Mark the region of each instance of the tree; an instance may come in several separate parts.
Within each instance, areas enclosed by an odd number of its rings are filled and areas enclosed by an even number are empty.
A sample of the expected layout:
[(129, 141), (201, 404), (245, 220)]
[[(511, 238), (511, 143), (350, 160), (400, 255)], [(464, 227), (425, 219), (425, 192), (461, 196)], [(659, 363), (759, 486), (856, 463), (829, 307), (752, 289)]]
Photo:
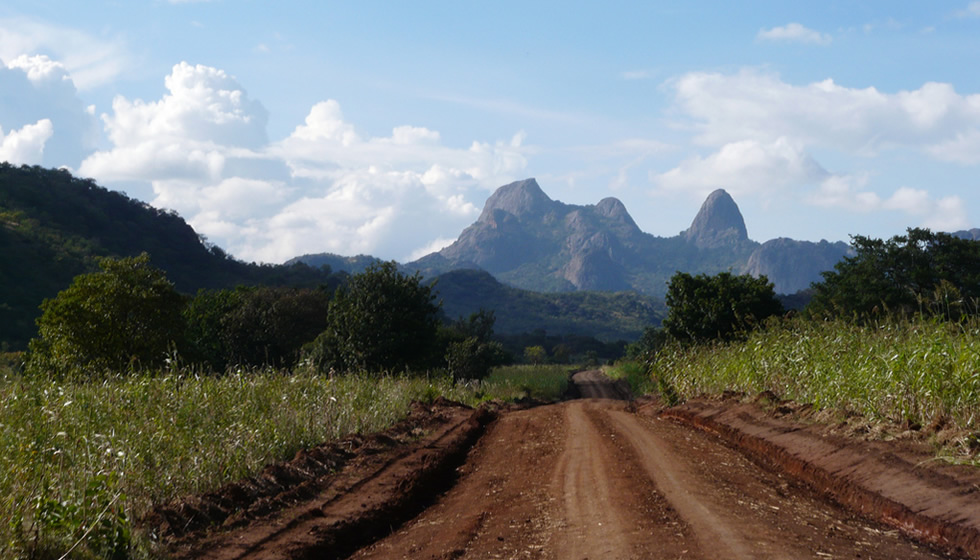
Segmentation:
[(420, 275), (407, 276), (399, 272), (394, 261), (370, 265), (365, 272), (352, 276), (346, 285), (340, 288), (329, 305), (326, 328), (314, 342), (311, 356), (319, 366), (345, 371), (388, 372), (425, 369), (434, 365), (434, 356), (442, 357), (436, 348), (439, 308), (434, 302), (432, 287), (422, 284)]
[(846, 257), (835, 266), (834, 270), (823, 273), (823, 281), (813, 285), (814, 297), (806, 309), (809, 314), (817, 316), (841, 316), (865, 319), (878, 312), (908, 315), (917, 311), (931, 311), (951, 319), (970, 306), (963, 304), (980, 298), (980, 243), (943, 233), (934, 233), (927, 229), (909, 228), (906, 235), (892, 237), (888, 241), (860, 236), (852, 236), (853, 256)]
[(547, 352), (543, 346), (535, 345), (524, 348), (524, 358), (526, 362), (536, 365), (544, 363), (547, 358)]
[(735, 275), (725, 272), (712, 276), (702, 274), (695, 276), (678, 271), (671, 279), (665, 299), (669, 312), (662, 325), (668, 335), (682, 342), (701, 342), (713, 339), (727, 340), (746, 332), (762, 323), (766, 318), (784, 313), (782, 306), (776, 298), (773, 286), (765, 276), (757, 278), (747, 275)]
[(507, 358), (500, 342), (492, 340), (495, 317), (494, 312), (482, 309), (473, 313), (466, 319), (460, 318), (453, 326), (446, 348), (446, 365), (454, 379), (483, 379), (489, 374), (493, 367), (504, 364)]
[(183, 324), (181, 314), (184, 300), (160, 269), (150, 266), (148, 254), (144, 253), (136, 257), (119, 259), (103, 258), (98, 261), (101, 271), (77, 276), (69, 287), (41, 305), (42, 315), (37, 322), (39, 334), (29, 345), (28, 370), (40, 374), (48, 372), (59, 375), (81, 372), (89, 374), (123, 370), (134, 367), (153, 367), (163, 363), (181, 335)]
[(303, 289), (276, 287), (240, 287), (234, 290), (200, 291), (189, 304), (184, 312), (187, 328), (187, 358), (195, 362), (209, 365), (212, 369), (220, 371), (231, 365), (249, 366), (264, 365), (291, 367), (298, 361), (302, 346), (311, 342), (325, 329), (330, 296), (326, 289)]

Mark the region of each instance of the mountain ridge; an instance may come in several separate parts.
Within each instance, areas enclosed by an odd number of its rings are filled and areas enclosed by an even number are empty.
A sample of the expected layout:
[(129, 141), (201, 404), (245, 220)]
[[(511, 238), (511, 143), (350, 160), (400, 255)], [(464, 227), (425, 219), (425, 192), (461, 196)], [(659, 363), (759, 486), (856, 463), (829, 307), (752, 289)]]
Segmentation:
[(463, 230), (455, 242), (442, 250), (405, 265), (408, 270), (419, 270), (429, 276), (460, 268), (479, 268), (516, 287), (539, 291), (633, 291), (661, 297), (671, 276), (677, 271), (711, 274), (724, 271), (768, 276), (779, 293), (792, 293), (805, 289), (848, 252), (847, 243), (770, 240), (763, 244), (749, 239), (744, 219), (734, 199), (722, 188), (710, 193), (687, 229), (673, 237), (660, 237), (641, 231), (622, 202), (610, 196), (593, 205), (572, 205), (551, 199), (532, 177), (501, 186), (488, 198), (478, 220)]

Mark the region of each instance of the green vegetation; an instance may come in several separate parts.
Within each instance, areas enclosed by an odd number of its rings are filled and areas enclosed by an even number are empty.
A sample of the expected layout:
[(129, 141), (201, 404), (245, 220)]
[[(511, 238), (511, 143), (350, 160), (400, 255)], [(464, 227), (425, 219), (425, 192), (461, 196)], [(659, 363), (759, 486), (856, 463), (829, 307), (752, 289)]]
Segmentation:
[(518, 365), (495, 368), (482, 385), (489, 394), (494, 394), (496, 399), (513, 400), (523, 398), (530, 398), (545, 401), (553, 401), (561, 399), (568, 387), (570, 375), (574, 369), (567, 366), (553, 365)]
[(540, 293), (523, 290), (502, 284), (487, 272), (478, 270), (456, 270), (439, 276), (435, 281), (434, 289), (446, 315), (450, 317), (465, 317), (482, 309), (494, 310), (497, 320), (495, 329), (498, 335), (511, 336), (541, 331), (557, 336), (591, 337), (606, 342), (636, 339), (648, 325), (659, 325), (667, 310), (660, 300), (632, 292), (586, 292)]
[(241, 287), (233, 290), (201, 290), (183, 310), (186, 329), (183, 336), (184, 345), (180, 349), (181, 360), (221, 373), (231, 366), (255, 366), (294, 367), (301, 359), (303, 346), (313, 340), (326, 328), (331, 293), (325, 288)]
[[(351, 434), (381, 430), (404, 416), (412, 400), (428, 400), (440, 396), (470, 404), (492, 399), (558, 399), (567, 385), (568, 369), (553, 366), (501, 368), (484, 380), (457, 384), (449, 377), (353, 375), (327, 377), (305, 368), (292, 373), (268, 369), (234, 372), (224, 376), (197, 376), (185, 370), (121, 376), (95, 383), (64, 382), (7, 372), (0, 377), (0, 518), (11, 522), (0, 524), (0, 557), (57, 558), (77, 542), (72, 558), (113, 556), (114, 550), (137, 556), (146, 554), (149, 543), (141, 538), (131, 542), (133, 522), (152, 506), (186, 494), (203, 492), (257, 472), (268, 463), (290, 458), (297, 450)], [(94, 523), (97, 527), (87, 537), (82, 536)]]
[(443, 349), (437, 347), (438, 313), (431, 287), (422, 283), (419, 275), (407, 276), (400, 273), (394, 261), (370, 266), (365, 272), (351, 277), (348, 283), (339, 289), (329, 305), (326, 328), (317, 338), (311, 355), (320, 368), (342, 371), (372, 371), (399, 372), (408, 370), (423, 371), (443, 361)]
[(977, 301), (980, 297), (980, 243), (925, 229), (910, 228), (905, 236), (896, 236), (887, 241), (859, 236), (852, 237), (855, 256), (847, 257), (835, 266), (835, 270), (824, 273), (824, 281), (815, 285), (815, 294), (807, 310), (814, 317), (840, 317), (870, 320), (892, 314), (907, 316), (922, 312), (954, 320), (964, 315), (978, 313)]
[(99, 261), (101, 272), (76, 276), (71, 286), (42, 305), (43, 314), (38, 321), (39, 336), (30, 343), (28, 370), (62, 377), (76, 372), (89, 376), (110, 371), (122, 371), (136, 366), (153, 367), (162, 364), (168, 353), (176, 347), (175, 337), (182, 331), (181, 309), (184, 302), (162, 271), (149, 265), (149, 257), (145, 253), (137, 257), (116, 260), (106, 258)]
[(0, 253), (7, 265), (0, 267), (0, 341), (13, 350), (24, 350), (36, 333), (35, 319), (40, 315), (38, 305), (69, 286), (76, 275), (99, 271), (99, 257), (133, 257), (145, 252), (150, 255), (152, 265), (163, 270), (181, 293), (192, 294), (201, 289), (230, 288), (239, 285), (265, 285), (315, 287), (324, 284), (335, 288), (345, 276), (299, 264), (280, 266), (248, 264), (234, 259), (199, 235), (175, 212), (156, 208), (99, 186), (91, 180), (74, 177), (68, 171), (16, 165), (0, 162)]
[(673, 277), (668, 287), (666, 301), (669, 311), (662, 324), (667, 334), (677, 340), (685, 343), (721, 339), (729, 339), (743, 335), (760, 324), (768, 317), (783, 313), (783, 307), (776, 298), (773, 286), (765, 277), (755, 278), (748, 275), (733, 275), (725, 271), (713, 276), (702, 274), (695, 276), (678, 271)]
[(661, 351), (650, 365), (653, 379), (661, 379), (685, 398), (732, 391), (754, 394), (769, 390), (782, 398), (864, 416), (870, 420), (920, 427), (939, 422), (980, 435), (980, 347), (976, 344), (980, 331), (980, 319), (952, 323), (926, 319), (886, 321), (863, 326), (842, 320), (812, 321), (796, 318), (753, 332), (745, 342), (726, 344), (721, 343), (688, 348), (672, 345)]
[(501, 344), (493, 340), (495, 317), (494, 312), (481, 309), (479, 312), (471, 314), (469, 318), (456, 321), (451, 327), (442, 329), (441, 335), (448, 339), (445, 359), (449, 373), (455, 380), (472, 379), (485, 379), (493, 367), (502, 365), (512, 360), (505, 353)]

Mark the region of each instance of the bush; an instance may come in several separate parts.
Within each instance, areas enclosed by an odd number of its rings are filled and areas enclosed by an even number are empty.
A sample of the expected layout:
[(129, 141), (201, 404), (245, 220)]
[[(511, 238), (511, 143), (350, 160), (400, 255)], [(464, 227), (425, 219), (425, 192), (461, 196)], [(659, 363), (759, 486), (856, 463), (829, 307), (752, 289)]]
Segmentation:
[(821, 318), (830, 317), (858, 318), (864, 321), (887, 313), (908, 316), (920, 311), (954, 320), (966, 313), (977, 313), (976, 299), (980, 297), (980, 243), (943, 233), (934, 233), (927, 229), (909, 228), (905, 236), (896, 236), (886, 241), (860, 236), (851, 237), (855, 253), (838, 263), (834, 270), (823, 273), (824, 280), (814, 285), (815, 294), (807, 309), (807, 313)]
[(326, 329), (317, 338), (312, 346), (311, 357), (318, 366), (342, 371), (393, 372), (408, 370), (420, 371), (433, 366), (443, 358), (437, 346), (438, 313), (431, 286), (422, 285), (420, 275), (407, 276), (399, 272), (394, 261), (369, 266), (365, 272), (352, 276), (347, 285), (340, 288), (329, 306)]
[(662, 323), (667, 334), (681, 342), (702, 342), (714, 339), (726, 340), (744, 335), (771, 316), (783, 313), (782, 305), (776, 298), (773, 286), (765, 276), (757, 278), (747, 275), (738, 276), (725, 272), (712, 276), (702, 274), (695, 276), (678, 271), (671, 279), (665, 299), (669, 309), (667, 318)]
[(186, 336), (187, 343), (186, 356), (190, 361), (206, 365), (217, 371), (223, 371), (229, 366), (260, 366), (291, 367), (297, 363), (302, 347), (316, 338), (326, 327), (330, 295), (326, 289), (305, 289), (262, 287), (241, 287), (234, 290), (200, 291), (183, 312), (188, 326)]
[(42, 315), (38, 320), (39, 335), (30, 342), (26, 367), (30, 373), (64, 375), (78, 373), (91, 374), (126, 370), (163, 364), (181, 336), (183, 323), (181, 313), (184, 301), (162, 271), (150, 265), (148, 255), (144, 253), (139, 256), (120, 259), (102, 258), (99, 262), (102, 271), (77, 276), (69, 287), (41, 305)]

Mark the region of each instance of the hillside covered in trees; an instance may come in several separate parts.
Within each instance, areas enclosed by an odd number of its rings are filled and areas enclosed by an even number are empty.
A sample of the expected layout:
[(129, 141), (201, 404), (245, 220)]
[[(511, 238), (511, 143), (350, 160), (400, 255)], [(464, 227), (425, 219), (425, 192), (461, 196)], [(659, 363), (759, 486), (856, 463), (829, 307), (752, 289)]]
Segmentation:
[(160, 209), (99, 186), (92, 180), (76, 178), (66, 171), (0, 163), (0, 256), (4, 260), (0, 270), (0, 341), (10, 350), (23, 349), (36, 331), (34, 321), (40, 314), (38, 307), (43, 300), (68, 287), (75, 275), (98, 270), (98, 257), (125, 257), (148, 253), (153, 265), (163, 270), (179, 291), (189, 294), (203, 288), (224, 288), (239, 285), (264, 285), (313, 286), (338, 283), (343, 279), (325, 269), (316, 269), (300, 263), (287, 266), (256, 265), (236, 260), (200, 236), (176, 213)]

